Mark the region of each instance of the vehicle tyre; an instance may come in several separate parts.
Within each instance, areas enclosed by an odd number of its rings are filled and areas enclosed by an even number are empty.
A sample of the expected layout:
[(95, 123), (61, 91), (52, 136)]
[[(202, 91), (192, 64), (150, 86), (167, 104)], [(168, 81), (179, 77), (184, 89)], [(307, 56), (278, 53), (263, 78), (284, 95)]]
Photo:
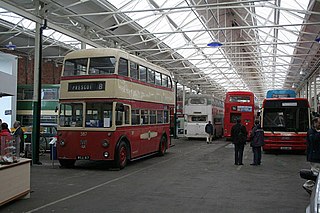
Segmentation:
[(159, 144), (159, 150), (158, 152), (159, 156), (164, 156), (165, 153), (167, 148), (167, 138), (164, 136), (162, 136)]
[(122, 169), (127, 165), (128, 157), (128, 152), (129, 150), (126, 143), (123, 141), (121, 141), (117, 150), (116, 149), (115, 158), (115, 167), (120, 168), (118, 169)]
[(60, 162), (61, 167), (67, 168), (71, 168), (74, 167), (75, 161), (77, 160), (65, 159), (59, 159), (59, 164)]

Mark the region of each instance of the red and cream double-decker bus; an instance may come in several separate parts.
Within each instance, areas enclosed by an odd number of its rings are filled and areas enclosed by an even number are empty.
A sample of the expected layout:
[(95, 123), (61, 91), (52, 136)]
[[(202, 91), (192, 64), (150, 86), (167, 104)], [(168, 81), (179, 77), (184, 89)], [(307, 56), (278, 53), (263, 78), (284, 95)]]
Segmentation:
[(170, 144), (169, 122), (170, 110), (174, 105), (174, 94), (170, 72), (147, 61), (118, 49), (104, 48), (106, 49), (91, 49), (74, 51), (65, 56), (61, 82), (59, 112), (57, 155), (61, 166), (72, 167), (76, 160), (99, 160), (114, 161), (117, 168), (124, 168), (129, 160), (156, 153), (164, 155)]
[[(231, 130), (232, 126), (236, 124), (237, 119), (240, 119), (242, 124), (246, 126), (248, 133), (250, 133), (252, 128), (254, 125), (254, 121), (257, 117), (259, 109), (258, 102), (253, 93), (248, 91), (231, 91), (226, 93), (226, 96), (224, 108), (224, 136), (227, 140), (231, 138)], [(248, 138), (249, 136), (251, 134), (248, 134)]]

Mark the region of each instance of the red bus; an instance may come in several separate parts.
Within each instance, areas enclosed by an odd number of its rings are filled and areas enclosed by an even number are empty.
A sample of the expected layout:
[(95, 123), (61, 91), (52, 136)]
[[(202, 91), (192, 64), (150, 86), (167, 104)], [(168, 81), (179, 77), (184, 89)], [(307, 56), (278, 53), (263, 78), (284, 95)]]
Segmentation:
[(310, 109), (309, 104), (307, 99), (303, 98), (266, 98), (263, 102), (261, 116), (261, 120), (262, 126), (264, 130), (265, 141), (265, 145), (263, 147), (263, 151), (274, 150), (306, 150), (306, 139), (307, 131), (310, 126)]
[(77, 160), (97, 160), (114, 161), (116, 167), (124, 168), (129, 160), (152, 154), (164, 155), (170, 144), (170, 110), (174, 105), (174, 94), (170, 72), (147, 61), (118, 49), (103, 48), (73, 51), (65, 56), (60, 88), (57, 157), (62, 167), (72, 167)]
[[(254, 121), (257, 117), (258, 112), (259, 108), (258, 102), (253, 93), (248, 91), (232, 91), (226, 93), (226, 97), (224, 107), (224, 136), (227, 140), (231, 139), (231, 130), (232, 126), (236, 124), (237, 119), (240, 119), (242, 124), (246, 126), (248, 133), (250, 133), (252, 128), (254, 124)], [(248, 134), (248, 138), (249, 136), (251, 134)]]

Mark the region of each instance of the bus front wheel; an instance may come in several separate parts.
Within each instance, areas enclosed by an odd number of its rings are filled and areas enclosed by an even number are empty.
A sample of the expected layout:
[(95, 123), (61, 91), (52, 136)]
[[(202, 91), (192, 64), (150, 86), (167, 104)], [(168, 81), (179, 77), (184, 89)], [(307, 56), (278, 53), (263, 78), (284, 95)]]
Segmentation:
[(115, 166), (120, 169), (123, 169), (127, 164), (128, 147), (127, 146), (125, 142), (123, 141), (121, 141), (118, 148), (116, 152), (115, 161)]
[(61, 167), (70, 168), (74, 167), (75, 161), (76, 160), (64, 159), (59, 159), (59, 164), (60, 162)]
[(160, 141), (159, 148), (159, 153), (158, 151), (159, 155), (159, 156), (163, 156), (165, 154), (167, 147), (166, 148), (167, 142), (167, 140), (165, 136), (162, 136)]

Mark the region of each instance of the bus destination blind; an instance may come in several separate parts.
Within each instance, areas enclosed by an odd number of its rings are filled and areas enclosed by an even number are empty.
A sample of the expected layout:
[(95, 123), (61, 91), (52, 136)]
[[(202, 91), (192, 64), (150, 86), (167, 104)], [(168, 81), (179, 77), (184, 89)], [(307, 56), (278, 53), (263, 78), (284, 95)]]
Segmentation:
[(95, 81), (93, 82), (81, 82), (69, 83), (68, 86), (68, 91), (96, 91), (105, 90), (105, 82), (103, 81)]

